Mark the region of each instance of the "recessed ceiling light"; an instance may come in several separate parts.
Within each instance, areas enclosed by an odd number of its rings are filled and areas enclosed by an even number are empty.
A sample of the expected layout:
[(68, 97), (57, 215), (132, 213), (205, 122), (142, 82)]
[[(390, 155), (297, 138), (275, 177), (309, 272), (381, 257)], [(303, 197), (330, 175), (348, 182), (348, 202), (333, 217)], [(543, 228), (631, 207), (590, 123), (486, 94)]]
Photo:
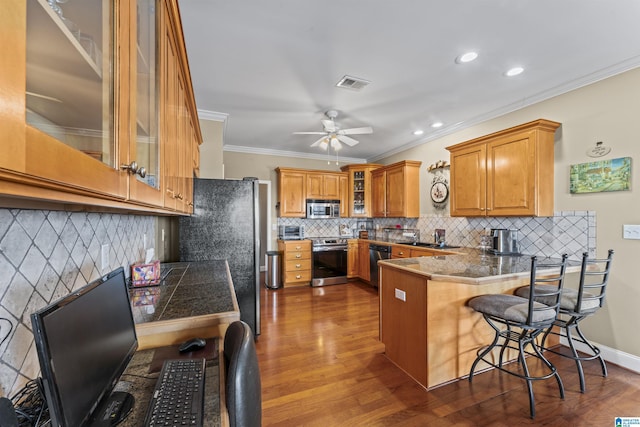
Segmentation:
[(420, 130), (416, 130), (412, 133), (417, 136), (418, 136), (423, 134), (424, 132), (425, 131), (418, 129)]
[(476, 52), (468, 52), (461, 55), (456, 58), (456, 63), (465, 63), (470, 62), (474, 60), (479, 56)]
[(507, 77), (511, 77), (516, 76), (520, 74), (524, 71), (524, 68), (520, 67), (514, 67), (505, 72), (505, 74)]
[(444, 125), (443, 124), (442, 122), (435, 122), (430, 126), (433, 128), (438, 128)]

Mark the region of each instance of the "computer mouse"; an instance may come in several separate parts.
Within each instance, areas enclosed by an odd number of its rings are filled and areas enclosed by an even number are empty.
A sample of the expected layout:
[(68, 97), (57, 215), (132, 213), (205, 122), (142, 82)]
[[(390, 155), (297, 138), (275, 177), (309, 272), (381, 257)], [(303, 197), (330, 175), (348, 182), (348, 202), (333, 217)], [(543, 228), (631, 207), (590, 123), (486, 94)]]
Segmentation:
[(204, 339), (200, 338), (195, 338), (188, 340), (181, 344), (179, 348), (179, 352), (182, 353), (196, 351), (201, 349), (206, 346), (206, 342)]

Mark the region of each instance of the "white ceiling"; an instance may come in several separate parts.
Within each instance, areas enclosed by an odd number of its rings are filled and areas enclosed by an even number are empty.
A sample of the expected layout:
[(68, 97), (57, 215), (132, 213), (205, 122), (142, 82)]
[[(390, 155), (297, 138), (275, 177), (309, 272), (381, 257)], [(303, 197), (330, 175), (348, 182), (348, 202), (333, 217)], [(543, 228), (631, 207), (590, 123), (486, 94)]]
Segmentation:
[[(304, 157), (327, 156), (319, 147), (309, 147), (319, 136), (291, 134), (296, 131), (322, 131), (321, 121), (329, 108), (341, 112), (336, 121), (342, 128), (373, 126), (374, 134), (354, 136), (361, 144), (340, 150), (340, 157), (371, 161), (635, 67), (640, 66), (640, 1), (636, 0), (324, 0), (179, 0), (197, 107), (209, 117), (226, 116), (224, 150), (296, 155)], [(345, 74), (372, 81), (360, 91), (334, 87)], [(456, 64), (455, 57), (472, 49), (480, 55), (472, 63)], [(520, 76), (506, 78), (503, 73), (514, 65), (526, 68)], [(430, 127), (435, 120), (445, 124), (437, 130)], [(418, 138), (411, 133), (420, 127), (425, 133)]]

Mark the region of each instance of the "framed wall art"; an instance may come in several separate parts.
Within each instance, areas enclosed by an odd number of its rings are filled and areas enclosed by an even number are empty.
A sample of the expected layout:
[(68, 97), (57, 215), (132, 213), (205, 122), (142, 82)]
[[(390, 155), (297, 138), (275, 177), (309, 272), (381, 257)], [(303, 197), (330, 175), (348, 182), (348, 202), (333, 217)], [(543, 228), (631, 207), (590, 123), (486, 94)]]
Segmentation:
[(622, 191), (630, 190), (631, 174), (631, 157), (624, 157), (622, 158), (570, 165), (570, 194)]

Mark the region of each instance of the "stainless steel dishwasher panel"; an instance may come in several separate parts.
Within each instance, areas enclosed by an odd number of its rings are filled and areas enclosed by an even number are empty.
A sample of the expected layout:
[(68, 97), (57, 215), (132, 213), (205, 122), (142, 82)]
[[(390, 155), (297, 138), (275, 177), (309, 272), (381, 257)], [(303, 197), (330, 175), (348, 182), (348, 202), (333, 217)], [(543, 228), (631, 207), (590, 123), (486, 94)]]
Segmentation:
[(369, 244), (370, 262), (370, 282), (372, 286), (378, 287), (379, 283), (378, 270), (378, 261), (382, 259), (391, 259), (391, 246), (387, 245)]

